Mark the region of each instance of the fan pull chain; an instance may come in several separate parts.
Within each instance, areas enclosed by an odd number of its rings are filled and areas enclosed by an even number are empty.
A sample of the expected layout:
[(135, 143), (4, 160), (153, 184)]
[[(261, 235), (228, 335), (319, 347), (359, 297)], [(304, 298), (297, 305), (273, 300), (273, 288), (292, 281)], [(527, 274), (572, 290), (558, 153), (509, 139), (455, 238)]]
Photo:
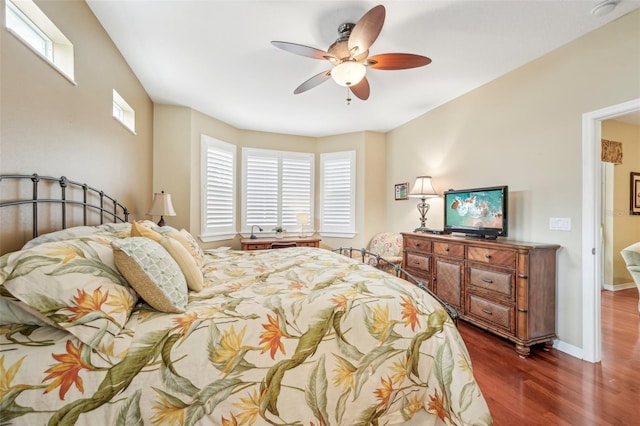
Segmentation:
[(350, 90), (348, 86), (347, 88), (347, 93), (346, 104), (347, 106), (351, 105), (351, 100), (352, 100), (350, 96)]

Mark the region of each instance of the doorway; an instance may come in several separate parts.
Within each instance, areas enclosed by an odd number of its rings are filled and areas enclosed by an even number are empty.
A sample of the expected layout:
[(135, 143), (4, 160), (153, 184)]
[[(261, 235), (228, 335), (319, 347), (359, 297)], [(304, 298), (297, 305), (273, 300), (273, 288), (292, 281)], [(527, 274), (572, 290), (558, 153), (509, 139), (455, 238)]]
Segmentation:
[(602, 203), (600, 163), (601, 149), (600, 143), (601, 137), (601, 121), (610, 119), (633, 112), (640, 111), (640, 97), (630, 101), (587, 113), (583, 114), (582, 169), (582, 191), (583, 195), (582, 206), (582, 276), (583, 280), (582, 297), (582, 321), (583, 359), (593, 363), (601, 361), (601, 297), (600, 292), (603, 260), (601, 227), (602, 219), (601, 207)]

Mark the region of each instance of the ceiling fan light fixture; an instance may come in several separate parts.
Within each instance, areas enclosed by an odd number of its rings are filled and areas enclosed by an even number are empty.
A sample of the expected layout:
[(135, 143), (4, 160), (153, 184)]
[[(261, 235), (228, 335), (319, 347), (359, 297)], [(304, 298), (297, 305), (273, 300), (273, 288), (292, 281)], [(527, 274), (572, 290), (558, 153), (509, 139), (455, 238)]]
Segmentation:
[(366, 68), (363, 64), (353, 61), (345, 61), (332, 68), (331, 72), (331, 76), (336, 83), (342, 86), (349, 87), (358, 84), (364, 77), (366, 73)]

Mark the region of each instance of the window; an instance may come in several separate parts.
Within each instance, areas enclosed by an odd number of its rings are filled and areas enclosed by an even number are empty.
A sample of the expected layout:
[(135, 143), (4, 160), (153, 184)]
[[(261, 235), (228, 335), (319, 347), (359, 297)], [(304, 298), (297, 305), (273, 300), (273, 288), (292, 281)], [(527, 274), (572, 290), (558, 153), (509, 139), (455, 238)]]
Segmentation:
[(242, 232), (249, 233), (253, 225), (260, 226), (265, 232), (269, 232), (276, 226), (281, 225), (290, 232), (299, 227), (296, 221), (296, 214), (301, 213), (307, 213), (310, 217), (310, 223), (313, 223), (314, 154), (243, 148)]
[(320, 155), (320, 186), (321, 190), (320, 201), (320, 232), (323, 236), (334, 237), (353, 237), (355, 233), (355, 189), (356, 185), (355, 164), (355, 151), (344, 151), (346, 152), (326, 153)]
[(201, 189), (202, 193), (201, 232), (201, 238), (204, 242), (234, 238), (236, 232), (236, 220), (235, 199), (236, 187), (235, 180), (236, 146), (202, 134), (201, 141), (201, 160), (202, 180)]
[(66, 77), (70, 81), (75, 84), (74, 79), (74, 52), (73, 45), (55, 25), (32, 0), (7, 0), (5, 3), (6, 29), (39, 55), (43, 59)]
[(132, 132), (135, 134), (135, 112), (124, 99), (118, 93), (114, 88), (113, 93), (113, 117), (120, 122)]

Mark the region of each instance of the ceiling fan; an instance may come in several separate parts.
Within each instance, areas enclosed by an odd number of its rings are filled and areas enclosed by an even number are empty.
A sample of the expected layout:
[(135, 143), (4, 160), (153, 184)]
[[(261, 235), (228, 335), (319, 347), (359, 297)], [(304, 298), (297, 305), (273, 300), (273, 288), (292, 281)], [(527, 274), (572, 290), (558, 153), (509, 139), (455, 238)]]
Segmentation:
[(427, 57), (413, 54), (401, 53), (389, 53), (376, 55), (369, 57), (369, 49), (380, 33), (385, 19), (385, 9), (383, 5), (378, 5), (367, 12), (356, 24), (350, 23), (343, 23), (338, 29), (339, 37), (326, 51), (299, 44), (280, 41), (271, 41), (273, 45), (288, 52), (316, 59), (327, 60), (333, 64), (333, 68), (322, 72), (308, 79), (294, 90), (294, 94), (300, 94), (313, 88), (332, 77), (338, 85), (345, 86), (361, 100), (369, 99), (370, 92), (370, 85), (365, 75), (367, 68), (383, 70), (399, 70), (419, 67), (431, 64), (431, 59)]

